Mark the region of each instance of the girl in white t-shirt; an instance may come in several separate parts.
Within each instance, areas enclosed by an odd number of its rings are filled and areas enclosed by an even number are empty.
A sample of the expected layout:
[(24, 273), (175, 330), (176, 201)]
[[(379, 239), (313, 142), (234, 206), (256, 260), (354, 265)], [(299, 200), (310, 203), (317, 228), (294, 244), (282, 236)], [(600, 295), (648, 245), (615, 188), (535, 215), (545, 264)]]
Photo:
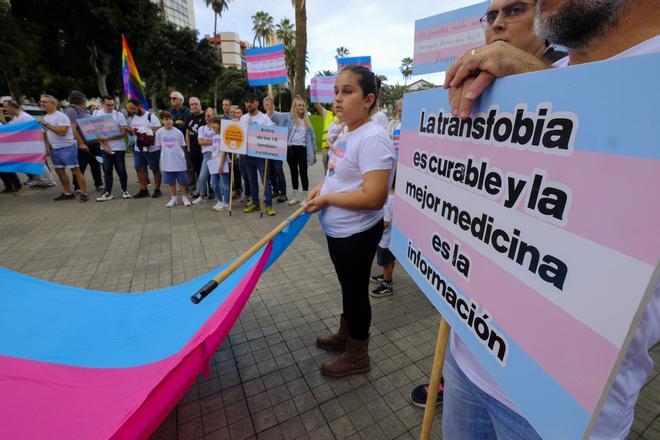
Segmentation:
[(187, 194), (187, 188), (189, 184), (187, 172), (187, 166), (185, 153), (186, 143), (181, 131), (175, 128), (173, 124), (173, 117), (170, 112), (162, 111), (160, 115), (163, 125), (156, 133), (155, 138), (155, 147), (161, 148), (160, 163), (160, 168), (163, 173), (163, 182), (168, 185), (170, 196), (170, 200), (165, 206), (169, 208), (176, 206), (178, 204), (176, 192), (176, 185), (178, 181), (183, 203), (187, 207), (192, 205)]
[(339, 358), (322, 364), (321, 370), (324, 375), (338, 377), (367, 372), (370, 368), (368, 353), (369, 330), (371, 321), (371, 308), (369, 300), (369, 288), (370, 270), (383, 229), (383, 206), (387, 198), (395, 160), (392, 143), (384, 128), (370, 119), (378, 92), (375, 74), (361, 66), (349, 66), (338, 75), (335, 84), (335, 108), (337, 116), (346, 124), (346, 128), (335, 141), (324, 182), (311, 191), (306, 206), (308, 212), (318, 212), (322, 226), (327, 237), (329, 252), (342, 288), (343, 312), (337, 334), (319, 337), (316, 345), (322, 348), (344, 350)]
[(197, 186), (199, 194), (199, 197), (193, 201), (193, 205), (197, 205), (208, 202), (207, 195), (208, 195), (207, 184), (210, 175), (208, 165), (208, 161), (211, 157), (213, 149), (212, 144), (215, 132), (211, 126), (211, 122), (216, 115), (215, 109), (208, 107), (205, 112), (205, 120), (206, 124), (198, 128), (198, 142), (200, 146), (203, 157), (203, 161), (198, 180)]

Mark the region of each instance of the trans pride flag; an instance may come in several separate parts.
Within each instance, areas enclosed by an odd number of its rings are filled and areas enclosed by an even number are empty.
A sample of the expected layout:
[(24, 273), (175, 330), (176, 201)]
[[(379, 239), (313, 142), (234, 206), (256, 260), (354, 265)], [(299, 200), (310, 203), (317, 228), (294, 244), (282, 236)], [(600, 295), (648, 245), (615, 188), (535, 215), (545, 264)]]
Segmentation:
[(143, 84), (140, 78), (138, 71), (128, 44), (124, 35), (122, 33), (122, 74), (124, 86), (124, 91), (129, 98), (139, 99), (142, 103), (145, 109), (149, 108), (145, 93)]
[(336, 77), (334, 76), (316, 76), (311, 79), (310, 93), (311, 97), (311, 102), (328, 103), (333, 103), (335, 94), (334, 88)]
[(174, 287), (141, 293), (126, 294), (93, 291), (51, 283), (0, 268), (0, 415), (0, 438), (16, 440), (44, 438), (99, 439), (146, 439), (153, 433), (202, 372), (207, 371), (209, 361), (237, 319), (262, 273), (275, 262), (306, 224), (310, 214), (303, 214), (292, 222), (269, 243), (243, 264), (199, 304), (193, 304), (189, 297), (230, 263), (201, 277)]
[(274, 46), (263, 48), (257, 48), (246, 50), (246, 60), (248, 75), (248, 82), (250, 86), (261, 86), (275, 84), (281, 84), (287, 82), (287, 77), (284, 50), (284, 46), (280, 44)]
[(337, 71), (339, 72), (345, 68), (350, 65), (360, 65), (372, 70), (371, 57), (369, 56), (358, 56), (356, 57), (351, 57), (337, 58)]
[(45, 153), (45, 144), (41, 125), (35, 120), (27, 122), (19, 123), (0, 126), (0, 172), (17, 172), (41, 175), (44, 173)]

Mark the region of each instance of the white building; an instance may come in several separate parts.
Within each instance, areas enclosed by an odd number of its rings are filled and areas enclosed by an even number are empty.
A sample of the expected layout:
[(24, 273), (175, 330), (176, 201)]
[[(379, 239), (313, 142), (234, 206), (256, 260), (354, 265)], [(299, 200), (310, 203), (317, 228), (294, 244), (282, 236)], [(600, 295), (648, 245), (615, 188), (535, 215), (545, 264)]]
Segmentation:
[(222, 65), (225, 67), (230, 67), (245, 68), (245, 50), (250, 48), (251, 46), (248, 42), (240, 40), (240, 38), (238, 34), (234, 32), (220, 32), (214, 37), (207, 37), (212, 44), (216, 45), (220, 45), (222, 56)]
[(192, 29), (196, 29), (196, 25), (195, 18), (193, 0), (152, 0), (152, 2), (158, 5), (163, 13), (167, 21), (181, 28), (186, 27)]

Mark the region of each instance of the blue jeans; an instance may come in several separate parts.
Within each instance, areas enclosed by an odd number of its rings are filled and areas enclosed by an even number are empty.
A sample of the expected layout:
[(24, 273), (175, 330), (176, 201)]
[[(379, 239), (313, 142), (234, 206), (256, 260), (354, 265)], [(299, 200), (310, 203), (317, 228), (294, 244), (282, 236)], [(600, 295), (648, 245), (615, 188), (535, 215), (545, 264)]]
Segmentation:
[(286, 195), (286, 182), (284, 173), (283, 168), (283, 162), (276, 160), (269, 160), (269, 177), (272, 188), (274, 192)]
[[(211, 157), (212, 153), (210, 152), (204, 152), (203, 155), (203, 159), (201, 169), (199, 175), (197, 186), (200, 197), (205, 197), (208, 193), (207, 181), (210, 175), (208, 167), (208, 161)], [(211, 184), (212, 189), (214, 184)]]
[(249, 175), (247, 167), (247, 156), (243, 155), (240, 156), (236, 155), (238, 162), (240, 174), (243, 180), (243, 184), (244, 194), (245, 197), (251, 197), (251, 192)]
[(260, 195), (259, 186), (259, 180), (265, 185), (265, 206), (272, 206), (272, 195), (270, 182), (264, 182), (265, 163), (265, 159), (247, 156), (246, 157), (246, 167), (249, 179), (252, 199), (252, 204), (259, 206), (259, 199)]
[(528, 440), (541, 439), (526, 419), (510, 409), (477, 387), (461, 370), (454, 359), (448, 345), (443, 371), (443, 375), (445, 384), (443, 402), (442, 437), (453, 440), (472, 440), (495, 439)]
[(230, 173), (224, 173), (220, 174), (211, 174), (211, 185), (215, 194), (217, 201), (220, 202), (229, 203), (230, 191), (230, 180), (231, 176)]
[(109, 155), (104, 151), (102, 152), (105, 183), (105, 192), (112, 193), (113, 185), (113, 169), (116, 171), (119, 178), (122, 191), (127, 191), (127, 174), (125, 160), (125, 151), (115, 151), (113, 155)]

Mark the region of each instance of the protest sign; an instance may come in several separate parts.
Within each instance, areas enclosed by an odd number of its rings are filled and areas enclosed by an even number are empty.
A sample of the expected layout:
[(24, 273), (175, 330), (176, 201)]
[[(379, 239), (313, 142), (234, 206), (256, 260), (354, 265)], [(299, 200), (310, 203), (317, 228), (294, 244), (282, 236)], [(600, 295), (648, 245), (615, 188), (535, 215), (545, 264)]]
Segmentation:
[(334, 94), (335, 76), (316, 76), (312, 78), (310, 88), (310, 98), (312, 103), (333, 103), (335, 92)]
[(248, 128), (248, 123), (228, 120), (221, 120), (221, 136), (214, 136), (213, 145), (221, 151), (232, 153), (247, 154)]
[(288, 131), (287, 127), (268, 126), (253, 124), (249, 125), (247, 152), (249, 156), (282, 161), (286, 161), (287, 153), (287, 138)]
[(413, 61), (413, 75), (433, 73), (444, 71), (462, 54), (470, 49), (484, 45), (485, 35), (480, 20), (488, 8), (489, 1), (415, 21), (415, 31)]
[(113, 136), (117, 136), (121, 134), (118, 124), (116, 123), (111, 114), (106, 114), (97, 116), (77, 119), (77, 122), (87, 141), (97, 140), (99, 136), (109, 137)]
[(372, 69), (371, 60), (371, 56), (360, 56), (356, 57), (346, 57), (337, 59), (337, 71), (339, 72), (349, 65), (360, 65), (365, 67), (370, 70)]
[[(471, 116), (462, 121), (452, 116), (445, 89), (440, 88), (409, 94), (405, 97), (391, 242), (392, 252), (483, 367), (543, 438), (585, 438), (592, 428), (655, 287), (660, 269), (660, 234), (656, 233), (660, 220), (660, 169), (659, 88), (648, 88), (660, 75), (660, 53), (498, 79), (480, 99)], [(628, 88), (611, 88), (611, 78), (635, 78)]]
[(287, 83), (287, 77), (284, 50), (284, 46), (282, 44), (269, 47), (245, 50), (248, 75), (248, 82), (250, 86), (260, 86)]

